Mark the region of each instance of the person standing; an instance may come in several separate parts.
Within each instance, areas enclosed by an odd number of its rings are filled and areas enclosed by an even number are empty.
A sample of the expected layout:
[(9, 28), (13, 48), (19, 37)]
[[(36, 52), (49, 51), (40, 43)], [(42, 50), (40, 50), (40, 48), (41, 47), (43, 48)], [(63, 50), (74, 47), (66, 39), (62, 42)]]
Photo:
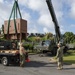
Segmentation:
[(61, 43), (57, 43), (59, 44), (56, 46), (58, 46), (57, 53), (56, 57), (57, 59), (58, 68), (56, 68), (60, 70), (63, 69), (63, 53), (64, 45), (63, 47)]
[(15, 50), (16, 48), (16, 43), (12, 43), (12, 49)]
[(20, 66), (23, 67), (24, 67), (25, 61), (25, 56), (26, 52), (23, 46), (23, 43), (20, 43)]

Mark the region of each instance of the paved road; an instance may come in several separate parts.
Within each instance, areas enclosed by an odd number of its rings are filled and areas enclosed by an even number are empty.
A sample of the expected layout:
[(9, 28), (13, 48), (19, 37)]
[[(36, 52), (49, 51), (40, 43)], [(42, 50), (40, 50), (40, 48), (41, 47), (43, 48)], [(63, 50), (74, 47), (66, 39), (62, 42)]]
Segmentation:
[(70, 65), (65, 65), (64, 63), (64, 69), (62, 70), (57, 70), (56, 67), (57, 69), (57, 64), (55, 63), (51, 63), (50, 61), (50, 57), (40, 57), (37, 55), (30, 55), (30, 59), (31, 61), (27, 63), (26, 63), (24, 68), (22, 68), (18, 66), (13, 66), (15, 65), (8, 66), (6, 67), (1, 64), (0, 65), (0, 75), (75, 75), (75, 67)]

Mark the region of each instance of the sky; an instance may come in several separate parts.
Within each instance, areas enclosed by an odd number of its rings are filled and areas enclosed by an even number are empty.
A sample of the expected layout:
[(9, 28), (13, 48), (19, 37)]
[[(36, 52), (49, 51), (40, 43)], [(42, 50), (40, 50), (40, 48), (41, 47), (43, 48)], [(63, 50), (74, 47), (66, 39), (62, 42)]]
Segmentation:
[[(27, 20), (27, 30), (28, 28), (27, 32), (30, 33), (47, 33), (51, 32), (51, 33), (55, 34), (55, 30), (54, 25), (52, 21), (51, 14), (50, 16), (49, 10), (47, 5), (46, 0), (18, 0), (18, 2), (22, 16), (23, 19)], [(51, 0), (53, 5), (54, 9), (58, 22), (60, 29), (61, 34), (64, 34), (66, 32), (73, 32), (75, 35), (75, 0)], [(3, 23), (4, 25), (4, 21), (9, 19), (10, 14), (15, 0), (0, 0), (0, 29)]]

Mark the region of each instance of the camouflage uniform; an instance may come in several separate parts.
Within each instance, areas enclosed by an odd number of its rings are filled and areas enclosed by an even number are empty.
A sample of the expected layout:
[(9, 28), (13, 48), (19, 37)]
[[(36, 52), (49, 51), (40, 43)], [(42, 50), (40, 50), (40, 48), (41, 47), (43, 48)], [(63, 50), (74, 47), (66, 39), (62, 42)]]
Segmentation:
[(25, 63), (25, 50), (22, 44), (20, 46), (20, 66), (23, 67)]
[(16, 44), (14, 43), (12, 43), (12, 49), (16, 50), (14, 49), (16, 49)]
[(57, 60), (58, 68), (56, 69), (63, 69), (63, 52), (64, 46), (61, 46), (61, 44), (58, 44), (58, 48), (56, 58), (57, 56)]

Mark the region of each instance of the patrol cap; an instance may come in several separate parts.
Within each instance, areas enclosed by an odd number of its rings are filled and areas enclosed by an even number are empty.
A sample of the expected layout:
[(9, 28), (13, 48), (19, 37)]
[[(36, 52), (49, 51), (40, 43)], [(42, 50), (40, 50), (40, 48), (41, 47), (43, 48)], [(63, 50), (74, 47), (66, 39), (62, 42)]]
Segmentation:
[(20, 42), (19, 41), (19, 46), (23, 46), (25, 44)]
[(61, 46), (62, 46), (62, 42), (61, 44), (60, 42), (56, 45)]

